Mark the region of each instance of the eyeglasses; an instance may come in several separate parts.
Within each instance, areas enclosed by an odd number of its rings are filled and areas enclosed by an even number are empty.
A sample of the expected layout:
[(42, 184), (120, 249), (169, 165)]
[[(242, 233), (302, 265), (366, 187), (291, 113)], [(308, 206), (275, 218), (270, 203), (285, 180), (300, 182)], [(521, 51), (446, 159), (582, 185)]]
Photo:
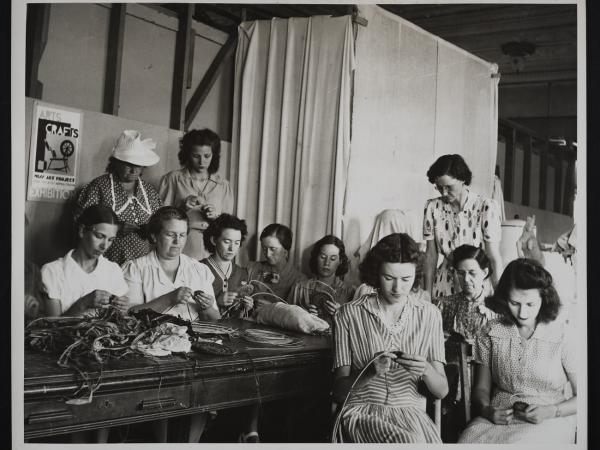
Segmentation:
[(465, 182), (459, 181), (461, 180), (456, 180), (456, 181), (450, 184), (442, 185), (440, 185), (436, 183), (435, 186), (436, 190), (442, 194), (446, 193), (447, 192), (454, 192)]

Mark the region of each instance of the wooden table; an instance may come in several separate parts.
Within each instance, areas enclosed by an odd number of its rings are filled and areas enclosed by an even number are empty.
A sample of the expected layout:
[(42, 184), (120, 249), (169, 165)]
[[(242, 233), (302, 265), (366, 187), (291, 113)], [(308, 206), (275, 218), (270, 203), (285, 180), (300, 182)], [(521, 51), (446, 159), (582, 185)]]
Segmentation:
[(247, 321), (231, 319), (221, 323), (240, 329), (253, 328), (268, 329), (302, 337), (304, 346), (292, 349), (251, 349), (254, 345), (240, 339), (224, 340), (239, 351), (233, 356), (216, 356), (193, 353), (188, 357), (172, 356), (158, 358), (138, 357), (107, 361), (100, 371), (100, 364), (92, 363), (86, 373), (92, 381), (100, 380), (99, 388), (95, 392), (91, 403), (83, 405), (72, 405), (64, 403), (82, 386), (82, 376), (75, 371), (60, 368), (56, 363), (57, 356), (25, 350), (24, 411), (25, 439), (34, 438), (134, 423), (238, 406), (296, 396), (323, 396), (330, 392), (332, 380), (331, 337), (302, 335), (254, 324)]

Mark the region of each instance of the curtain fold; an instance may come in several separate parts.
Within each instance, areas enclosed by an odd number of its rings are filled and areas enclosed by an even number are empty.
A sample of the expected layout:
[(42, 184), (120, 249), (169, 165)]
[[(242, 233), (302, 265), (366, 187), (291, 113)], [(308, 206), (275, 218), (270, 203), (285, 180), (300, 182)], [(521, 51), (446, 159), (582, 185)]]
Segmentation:
[[(269, 21), (244, 22), (239, 27), (239, 38), (236, 56), (232, 142), (232, 162), (229, 175), (236, 195), (236, 214), (247, 221), (250, 236), (254, 236), (270, 223), (278, 222), (290, 227), (294, 234), (291, 262), (305, 266), (310, 245), (326, 233), (341, 233), (341, 215), (350, 148), (350, 103), (351, 75), (354, 68), (354, 47), (351, 18), (317, 16), (308, 18), (273, 19)], [(241, 263), (260, 257), (260, 243), (253, 237), (240, 256)]]

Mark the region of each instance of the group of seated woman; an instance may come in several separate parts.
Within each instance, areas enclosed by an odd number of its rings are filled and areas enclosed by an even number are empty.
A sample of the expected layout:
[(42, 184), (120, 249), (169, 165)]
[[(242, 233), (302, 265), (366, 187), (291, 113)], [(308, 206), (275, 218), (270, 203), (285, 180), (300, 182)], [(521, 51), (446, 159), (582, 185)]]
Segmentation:
[[(545, 442), (572, 441), (576, 396), (575, 367), (571, 336), (556, 318), (560, 303), (549, 273), (537, 262), (523, 258), (511, 262), (502, 273), (498, 250), (500, 218), (492, 201), (483, 199), (467, 190), (472, 175), (460, 155), (446, 155), (435, 161), (427, 176), (443, 195), (426, 204), (423, 228), (428, 250), (424, 253), (409, 235), (395, 232), (383, 238), (369, 251), (359, 267), (362, 286), (358, 290), (343, 279), (350, 266), (343, 241), (329, 234), (313, 244), (309, 261), (310, 279), (289, 260), (293, 234), (287, 226), (275, 223), (264, 228), (259, 236), (263, 259), (241, 267), (234, 262), (248, 233), (245, 221), (231, 214), (231, 194), (228, 183), (216, 176), (220, 148), (208, 129), (185, 134), (179, 156), (184, 168), (163, 176), (159, 190), (162, 200), (139, 178), (142, 168), (156, 162), (150, 144), (135, 133), (123, 134), (114, 148), (107, 174), (91, 182), (80, 194), (76, 216), (78, 244), (63, 257), (42, 267), (41, 277), (47, 296), (45, 315), (85, 316), (111, 303), (124, 311), (146, 308), (192, 320), (216, 320), (229, 313), (237, 302), (236, 317), (245, 317), (260, 304), (243, 287), (251, 283), (274, 299), (296, 304), (332, 323), (334, 342), (334, 400), (340, 407), (340, 437), (349, 442), (442, 442), (438, 431), (425, 411), (426, 394), (443, 399), (449, 391), (444, 364), (453, 362), (453, 356), (444, 354), (444, 337), (460, 335), (474, 346), (476, 369), (473, 403), (479, 414), (460, 436), (460, 442)], [(251, 406), (238, 409), (237, 423), (241, 442), (258, 442), (258, 407)], [(197, 442), (203, 432), (208, 414), (191, 415), (188, 442)], [(166, 441), (167, 420), (153, 426), (158, 441)], [(562, 388), (570, 381), (572, 397), (567, 399)], [(432, 262), (440, 253), (444, 256), (440, 269)], [(323, 300), (315, 304), (316, 294)]]

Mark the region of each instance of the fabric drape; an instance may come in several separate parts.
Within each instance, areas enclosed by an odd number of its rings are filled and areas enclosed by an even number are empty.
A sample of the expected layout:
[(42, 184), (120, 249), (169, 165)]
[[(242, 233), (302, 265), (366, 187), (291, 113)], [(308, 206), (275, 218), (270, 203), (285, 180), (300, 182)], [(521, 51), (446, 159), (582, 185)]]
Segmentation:
[[(328, 232), (340, 235), (344, 190), (350, 150), (350, 107), (351, 77), (354, 66), (354, 46), (351, 18), (347, 16), (333, 18), (317, 16), (308, 18), (273, 19), (269, 21), (244, 22), (240, 25), (235, 65), (234, 102), (230, 180), (236, 201), (235, 213), (247, 221), (250, 236), (260, 233), (266, 225), (276, 222), (289, 226), (294, 234), (291, 261), (298, 266), (308, 255), (305, 249)], [(240, 256), (241, 263), (260, 257), (260, 241), (251, 239)]]

